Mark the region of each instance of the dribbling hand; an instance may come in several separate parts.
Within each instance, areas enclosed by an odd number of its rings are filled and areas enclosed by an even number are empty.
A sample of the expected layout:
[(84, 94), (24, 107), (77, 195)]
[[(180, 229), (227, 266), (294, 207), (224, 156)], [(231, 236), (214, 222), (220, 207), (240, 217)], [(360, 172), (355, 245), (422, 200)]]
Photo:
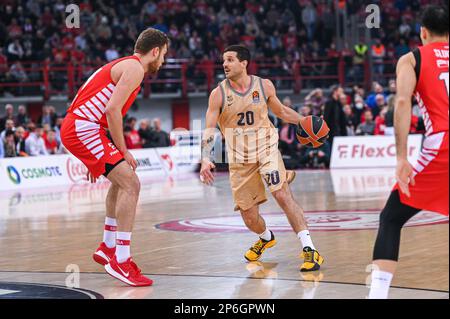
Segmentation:
[(201, 164), (200, 175), (200, 179), (202, 182), (203, 183), (207, 185), (212, 185), (212, 184), (214, 181), (214, 176), (211, 170), (215, 168), (215, 165), (208, 159), (203, 159)]

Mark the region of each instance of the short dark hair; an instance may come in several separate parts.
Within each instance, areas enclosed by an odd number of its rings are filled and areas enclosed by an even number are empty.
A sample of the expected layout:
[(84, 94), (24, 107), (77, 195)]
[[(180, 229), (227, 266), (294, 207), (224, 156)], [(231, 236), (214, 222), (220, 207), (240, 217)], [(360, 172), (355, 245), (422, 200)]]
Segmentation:
[(441, 6), (435, 5), (427, 5), (424, 9), (421, 15), (421, 25), (427, 29), (433, 34), (441, 36), (447, 35), (449, 32), (449, 22), (448, 7)]
[(240, 62), (247, 60), (247, 61), (249, 65), (251, 58), (251, 54), (249, 49), (243, 45), (231, 45), (224, 49), (223, 53), (230, 52), (235, 52), (237, 53), (237, 57)]
[(9, 129), (5, 132), (5, 137), (7, 137), (11, 135), (14, 135), (14, 131)]
[(152, 28), (148, 28), (141, 32), (135, 44), (134, 51), (135, 53), (146, 54), (154, 48), (158, 47), (161, 48), (165, 45), (168, 45), (169, 41), (168, 36), (163, 32), (159, 30)]

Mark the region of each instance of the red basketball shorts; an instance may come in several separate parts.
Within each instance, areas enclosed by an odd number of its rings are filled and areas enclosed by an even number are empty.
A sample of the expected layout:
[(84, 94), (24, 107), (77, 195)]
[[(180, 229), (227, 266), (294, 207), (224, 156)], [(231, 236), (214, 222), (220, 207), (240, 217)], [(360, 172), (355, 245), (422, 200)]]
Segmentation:
[[(402, 203), (418, 209), (433, 211), (448, 216), (449, 212), (449, 141), (448, 132), (439, 132), (426, 137), (417, 163), (414, 168), (415, 180), (415, 186), (409, 185), (411, 197), (408, 197), (399, 190), (400, 198)], [(393, 189), (399, 189), (398, 184), (396, 184)]]
[(81, 118), (73, 114), (68, 113), (63, 122), (61, 128), (61, 140), (66, 149), (76, 157), (83, 162), (93, 176), (98, 177), (105, 173), (105, 165), (109, 164), (113, 165), (123, 159), (123, 156), (106, 135), (106, 130), (98, 124)]

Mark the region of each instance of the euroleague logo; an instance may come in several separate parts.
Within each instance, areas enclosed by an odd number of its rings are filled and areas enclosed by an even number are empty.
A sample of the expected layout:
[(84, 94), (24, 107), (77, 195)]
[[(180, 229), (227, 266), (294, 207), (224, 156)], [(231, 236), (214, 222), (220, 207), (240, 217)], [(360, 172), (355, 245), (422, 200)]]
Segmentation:
[[(344, 210), (342, 211), (313, 211), (305, 212), (305, 216), (310, 230), (319, 231), (344, 231), (378, 229), (380, 210)], [(207, 233), (214, 232), (247, 232), (248, 230), (239, 214), (226, 216), (188, 219), (171, 221), (159, 224), (154, 227), (163, 230), (190, 232), (203, 232)], [(413, 217), (405, 226), (410, 227), (448, 223), (448, 218), (440, 214), (424, 211)], [(292, 229), (284, 213), (278, 212), (262, 214), (268, 226), (271, 230), (279, 232), (291, 232)]]
[(83, 163), (79, 162), (75, 162), (73, 159), (69, 158), (66, 163), (66, 167), (67, 169), (68, 175), (71, 181), (75, 183), (79, 182), (84, 181), (86, 180), (86, 176), (88, 172), (88, 171), (86, 167)]

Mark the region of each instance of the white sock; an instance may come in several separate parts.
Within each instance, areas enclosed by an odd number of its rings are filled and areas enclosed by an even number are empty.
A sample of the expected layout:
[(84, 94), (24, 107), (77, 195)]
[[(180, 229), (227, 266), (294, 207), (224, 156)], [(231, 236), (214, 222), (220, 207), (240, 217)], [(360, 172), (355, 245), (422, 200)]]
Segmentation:
[(309, 233), (309, 230), (302, 230), (304, 231), (300, 231), (297, 235), (301, 242), (303, 246), (303, 248), (305, 247), (309, 247), (314, 250), (315, 250), (312, 240)]
[(130, 248), (131, 232), (117, 232), (116, 247), (116, 256), (118, 263), (122, 263), (126, 261), (130, 256)]
[(270, 241), (272, 237), (271, 234), (270, 230), (267, 227), (264, 232), (260, 234), (259, 235), (260, 238), (266, 241)]
[(105, 220), (104, 232), (103, 237), (103, 241), (106, 245), (108, 248), (112, 248), (116, 246), (116, 234), (117, 222), (115, 218), (106, 217)]
[(387, 299), (388, 297), (389, 288), (393, 277), (393, 274), (388, 272), (373, 270), (372, 273), (372, 279), (371, 286), (369, 294), (369, 299)]

